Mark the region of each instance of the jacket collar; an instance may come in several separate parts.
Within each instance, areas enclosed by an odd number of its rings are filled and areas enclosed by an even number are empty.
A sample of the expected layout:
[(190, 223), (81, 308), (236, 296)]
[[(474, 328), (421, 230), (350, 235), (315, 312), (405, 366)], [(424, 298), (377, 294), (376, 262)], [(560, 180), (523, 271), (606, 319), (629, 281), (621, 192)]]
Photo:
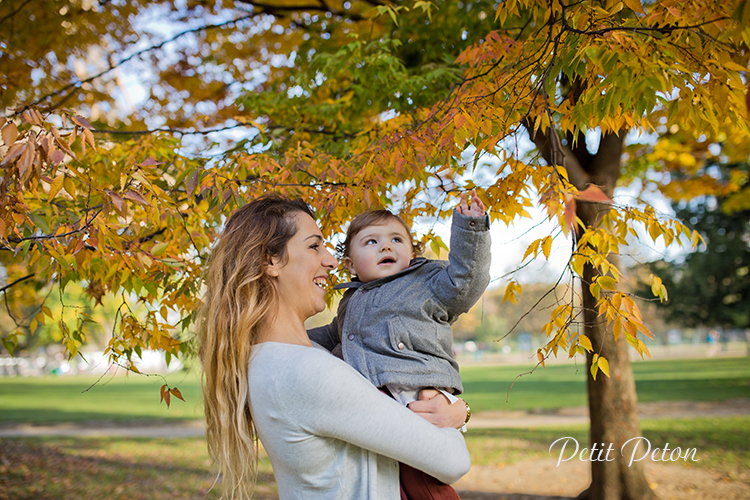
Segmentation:
[(360, 289), (358, 288), (369, 289), (374, 288), (383, 284), (391, 281), (420, 267), (428, 261), (425, 257), (417, 257), (410, 261), (409, 267), (395, 274), (365, 283), (355, 279), (353, 281), (339, 284), (334, 287), (334, 290), (347, 289)]

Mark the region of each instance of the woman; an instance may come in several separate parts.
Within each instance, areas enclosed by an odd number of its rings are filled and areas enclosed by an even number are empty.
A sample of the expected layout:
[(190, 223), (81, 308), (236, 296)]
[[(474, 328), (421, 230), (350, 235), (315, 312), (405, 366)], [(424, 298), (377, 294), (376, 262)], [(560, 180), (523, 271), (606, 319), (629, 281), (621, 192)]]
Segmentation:
[[(325, 309), (325, 280), (337, 263), (324, 245), (322, 234), (305, 203), (267, 196), (253, 201), (233, 213), (212, 255), (206, 279), (206, 292), (200, 328), (200, 354), (204, 369), (204, 398), (209, 452), (223, 474), (222, 487), (227, 498), (250, 498), (257, 457), (257, 435), (271, 458), (280, 498), (331, 499), (399, 499), (398, 460), (447, 482), (453, 482), (467, 472), (471, 462), (463, 438), (454, 428), (438, 428), (379, 392), (356, 371), (329, 353), (312, 345), (305, 330), (304, 320)], [(427, 419), (459, 426), (465, 415), (464, 404), (440, 408), (439, 397), (418, 408)], [(456, 417), (456, 406), (464, 412)]]

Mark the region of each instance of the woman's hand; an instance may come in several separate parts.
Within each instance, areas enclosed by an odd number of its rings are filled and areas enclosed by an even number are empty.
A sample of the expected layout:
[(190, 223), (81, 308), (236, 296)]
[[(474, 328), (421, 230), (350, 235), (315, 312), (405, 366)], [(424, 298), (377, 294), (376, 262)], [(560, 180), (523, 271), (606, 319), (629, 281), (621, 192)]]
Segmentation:
[(452, 405), (443, 393), (434, 389), (423, 389), (419, 395), (419, 400), (409, 403), (408, 408), (438, 427), (462, 428), (466, 420), (467, 412), (466, 406), (461, 398), (454, 403)]

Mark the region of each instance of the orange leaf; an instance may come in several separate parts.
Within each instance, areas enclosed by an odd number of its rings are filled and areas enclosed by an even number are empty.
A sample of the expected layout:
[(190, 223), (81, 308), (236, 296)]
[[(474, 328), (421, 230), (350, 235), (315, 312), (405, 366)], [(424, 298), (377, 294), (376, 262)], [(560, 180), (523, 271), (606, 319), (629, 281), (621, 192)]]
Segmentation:
[(458, 130), (464, 125), (466, 121), (466, 117), (463, 115), (459, 113), (457, 113), (453, 118), (455, 128)]
[(123, 199), (116, 193), (108, 189), (104, 190), (111, 200), (115, 207), (118, 212), (122, 213), (125, 207), (125, 203)]
[(65, 157), (65, 153), (52, 144), (51, 146), (51, 150), (49, 154), (49, 158), (53, 164), (57, 165), (63, 161)]
[(149, 156), (148, 158), (141, 163), (140, 166), (144, 167), (148, 167), (162, 164), (164, 162), (158, 162)]
[(2, 137), (5, 145), (9, 147), (14, 144), (18, 136), (18, 131), (16, 126), (13, 122), (9, 122), (2, 130)]
[(183, 401), (185, 401), (178, 388), (175, 387), (175, 388), (170, 389), (170, 393), (179, 399)]
[(585, 190), (579, 192), (576, 196), (576, 198), (583, 201), (608, 204), (612, 204), (613, 202), (599, 187), (593, 184), (589, 184)]
[(96, 146), (93, 134), (89, 129), (83, 129), (83, 135), (86, 143), (87, 142), (96, 152)]
[(125, 198), (137, 203), (145, 206), (149, 206), (149, 203), (141, 194), (134, 190), (131, 189), (126, 191), (123, 195)]
[(564, 215), (566, 227), (575, 228), (576, 212), (576, 203), (574, 199), (572, 199), (568, 202), (566, 202), (565, 207)]
[(85, 129), (92, 129), (92, 125), (90, 123), (86, 118), (79, 116), (73, 116), (71, 119), (75, 124), (80, 126), (84, 128)]
[(6, 155), (4, 159), (0, 162), (0, 166), (3, 166), (21, 156), (25, 151), (28, 146), (24, 143), (16, 143), (11, 146)]
[(191, 198), (196, 187), (198, 180), (200, 176), (201, 171), (198, 167), (194, 172), (188, 180), (187, 185), (187, 192), (188, 198)]
[(544, 369), (545, 367), (544, 355), (541, 352), (541, 350), (538, 350), (537, 353), (537, 358), (540, 365), (541, 363), (541, 365)]
[(24, 178), (26, 173), (32, 165), (32, 160), (35, 154), (34, 148), (30, 145), (27, 145), (18, 165), (19, 175), (22, 179)]
[(165, 383), (161, 388), (161, 398), (160, 402), (164, 401), (164, 403), (165, 401), (168, 408), (169, 408), (171, 401), (170, 391), (169, 391), (168, 387)]

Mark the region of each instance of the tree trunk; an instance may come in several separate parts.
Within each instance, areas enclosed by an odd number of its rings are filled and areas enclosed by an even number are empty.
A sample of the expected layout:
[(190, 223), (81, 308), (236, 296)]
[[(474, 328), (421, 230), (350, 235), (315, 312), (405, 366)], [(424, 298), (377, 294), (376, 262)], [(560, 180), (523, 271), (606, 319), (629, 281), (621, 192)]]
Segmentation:
[[(609, 361), (610, 378), (599, 371), (595, 380), (587, 371), (587, 387), (590, 417), (590, 446), (597, 442), (597, 448), (606, 449), (611, 445), (612, 452), (605, 457), (613, 461), (591, 461), (592, 484), (577, 498), (591, 500), (645, 500), (658, 498), (651, 490), (645, 475), (643, 462), (629, 462), (636, 442), (631, 442), (623, 450), (623, 445), (632, 438), (641, 436), (637, 408), (637, 399), (633, 374), (628, 355), (630, 347), (622, 336), (616, 344), (612, 331), (608, 329), (604, 318), (598, 316), (595, 300), (587, 286), (598, 272), (590, 265), (584, 268), (582, 295), (584, 311), (584, 331), (591, 341), (595, 350)], [(593, 354), (587, 352), (587, 366), (591, 366)], [(642, 445), (635, 457), (640, 458), (643, 449)]]
[[(584, 266), (582, 281), (582, 301), (584, 309), (584, 333), (590, 339), (595, 352), (606, 358), (609, 363), (610, 378), (599, 371), (596, 380), (587, 372), (587, 386), (590, 416), (590, 447), (597, 442), (597, 448), (613, 446), (607, 461), (591, 461), (592, 483), (578, 498), (582, 500), (652, 500), (658, 498), (649, 487), (641, 461), (629, 465), (635, 441), (622, 450), (623, 444), (632, 438), (641, 437), (638, 417), (635, 384), (628, 355), (630, 347), (623, 337), (615, 344), (612, 330), (607, 328), (605, 319), (599, 317), (596, 302), (588, 287), (597, 272), (592, 265)], [(586, 145), (586, 136), (582, 134), (574, 141), (572, 136), (568, 136), (564, 144), (553, 130), (546, 135), (533, 134), (533, 127), (525, 123), (531, 138), (547, 162), (564, 166), (572, 183), (581, 191), (591, 184), (598, 185), (611, 199), (620, 173), (620, 164), (625, 132), (603, 134), (596, 155), (589, 154)], [(587, 227), (595, 227), (610, 207), (595, 203), (577, 203), (577, 215)], [(591, 366), (593, 354), (587, 352), (587, 366)], [(619, 257), (609, 256), (613, 263)]]

